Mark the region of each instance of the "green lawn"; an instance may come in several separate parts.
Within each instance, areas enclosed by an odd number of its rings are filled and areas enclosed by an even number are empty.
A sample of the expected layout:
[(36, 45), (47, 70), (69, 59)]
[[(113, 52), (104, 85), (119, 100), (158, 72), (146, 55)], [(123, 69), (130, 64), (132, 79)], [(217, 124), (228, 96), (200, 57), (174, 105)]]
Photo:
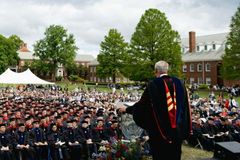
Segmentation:
[[(208, 97), (211, 92), (209, 89), (209, 91), (207, 90), (197, 90), (199, 91), (195, 91), (196, 94), (197, 92), (199, 96), (202, 97)], [(228, 93), (224, 92), (223, 98), (229, 98), (229, 97)], [(240, 105), (240, 97), (234, 97), (234, 98)], [(214, 91), (214, 93), (217, 99), (218, 94), (219, 96), (219, 91)]]
[[(183, 144), (182, 149), (182, 153), (181, 160), (209, 160), (213, 158), (213, 152), (206, 151), (199, 149), (191, 147), (185, 144)], [(144, 157), (143, 160), (150, 160), (153, 158), (149, 157)]]
[(213, 152), (206, 151), (201, 149), (194, 148), (185, 144), (184, 144), (182, 148), (182, 160), (208, 160), (212, 158), (213, 158)]

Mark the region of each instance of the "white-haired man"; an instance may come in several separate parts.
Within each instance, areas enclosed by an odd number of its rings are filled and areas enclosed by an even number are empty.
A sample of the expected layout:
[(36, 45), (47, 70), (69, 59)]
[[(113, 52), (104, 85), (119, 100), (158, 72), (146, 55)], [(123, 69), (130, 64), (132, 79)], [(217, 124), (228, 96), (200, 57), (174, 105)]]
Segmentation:
[(190, 134), (192, 130), (191, 123), (191, 116), (188, 99), (188, 95), (184, 85), (181, 80), (175, 77), (168, 76), (169, 64), (164, 61), (160, 61), (155, 64), (155, 72), (156, 78), (151, 81), (148, 85), (144, 91), (140, 100), (132, 106), (128, 107), (122, 106), (118, 111), (125, 113), (133, 114), (133, 118), (137, 125), (141, 127), (146, 130), (149, 136), (149, 141), (152, 155), (154, 160), (168, 159), (169, 160), (181, 160), (181, 151), (182, 141), (187, 138)]

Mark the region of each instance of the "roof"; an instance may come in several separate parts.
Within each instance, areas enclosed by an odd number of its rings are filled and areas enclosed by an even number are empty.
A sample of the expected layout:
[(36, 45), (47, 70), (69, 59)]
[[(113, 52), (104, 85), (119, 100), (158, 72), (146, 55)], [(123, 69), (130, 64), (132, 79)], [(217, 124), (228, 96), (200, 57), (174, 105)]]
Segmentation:
[(197, 52), (190, 53), (188, 52), (184, 54), (182, 54), (182, 58), (183, 62), (190, 62), (207, 61), (218, 61), (222, 60), (222, 58), (223, 54), (224, 56), (225, 50), (223, 46), (221, 47), (217, 50), (211, 50), (207, 51)]
[[(28, 60), (39, 59), (39, 57), (33, 55), (33, 53), (29, 51), (30, 52), (21, 52), (20, 50), (16, 52), (18, 53), (18, 55), (21, 60)], [(82, 62), (89, 62), (94, 61), (95, 58), (91, 55), (85, 55), (77, 54), (75, 60), (75, 61)]]
[(99, 64), (100, 63), (96, 60), (98, 59), (94, 59), (94, 60), (90, 62), (89, 66), (95, 66)]
[(28, 51), (30, 52), (25, 52), (17, 51), (18, 55), (21, 60), (28, 60), (39, 59), (39, 57), (34, 56), (32, 52)]
[(76, 61), (89, 62), (93, 61), (95, 59), (92, 55), (82, 54), (77, 54), (75, 60)]
[(21, 52), (30, 52), (30, 51), (27, 47), (27, 43), (23, 43), (18, 51)]
[(54, 84), (54, 83), (46, 81), (42, 79), (41, 79), (31, 72), (30, 69), (27, 69), (26, 71), (18, 73), (14, 72), (8, 68), (5, 72), (0, 75), (0, 83), (3, 84)]
[[(216, 44), (220, 44), (224, 43), (227, 39), (227, 37), (228, 33), (220, 33), (216, 34), (206, 35), (200, 36), (196, 36), (196, 45), (201, 44), (211, 44), (215, 43)], [(189, 38), (182, 38), (181, 43), (183, 46), (187, 46), (188, 48), (189, 44)]]

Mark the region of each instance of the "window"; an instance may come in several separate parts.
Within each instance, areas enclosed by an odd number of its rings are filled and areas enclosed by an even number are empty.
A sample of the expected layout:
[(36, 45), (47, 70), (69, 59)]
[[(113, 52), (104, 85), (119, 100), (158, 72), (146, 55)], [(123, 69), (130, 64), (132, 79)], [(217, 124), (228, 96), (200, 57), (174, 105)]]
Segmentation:
[(203, 80), (202, 77), (198, 77), (198, 84), (203, 84)]
[(206, 84), (210, 85), (211, 83), (211, 78), (207, 77), (206, 80)]
[(205, 67), (205, 71), (208, 72), (212, 71), (211, 70), (211, 66), (208, 62)]
[(198, 64), (197, 67), (197, 71), (200, 72), (202, 71), (202, 64)]
[(213, 44), (212, 47), (214, 51), (216, 48), (216, 44)]
[(190, 64), (190, 72), (194, 72), (194, 64)]
[(94, 82), (96, 82), (96, 77), (94, 77)]
[(183, 46), (182, 51), (184, 54), (185, 52), (185, 48)]
[(194, 78), (191, 77), (190, 80), (190, 84), (194, 84)]
[(197, 51), (201, 50), (200, 49), (199, 45), (198, 47), (197, 45)]
[(205, 45), (204, 48), (206, 51), (208, 49), (207, 45)]
[(187, 65), (183, 65), (183, 72), (187, 72)]

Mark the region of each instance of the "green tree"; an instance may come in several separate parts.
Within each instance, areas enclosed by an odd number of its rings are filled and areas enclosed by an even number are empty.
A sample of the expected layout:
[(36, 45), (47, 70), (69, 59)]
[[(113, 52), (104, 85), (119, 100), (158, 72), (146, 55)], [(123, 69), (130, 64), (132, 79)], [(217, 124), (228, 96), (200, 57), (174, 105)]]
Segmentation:
[(20, 49), (21, 45), (24, 43), (22, 39), (16, 35), (12, 35), (8, 38), (11, 42), (12, 41), (13, 46), (16, 51)]
[(125, 68), (125, 74), (123, 74), (133, 80), (144, 81), (151, 79), (153, 77), (154, 65), (157, 61), (162, 60), (167, 61), (170, 65), (170, 69), (169, 73), (172, 75), (180, 76), (181, 72), (182, 63), (181, 56), (180, 37), (177, 31), (173, 30), (170, 23), (167, 19), (164, 13), (163, 13), (157, 9), (148, 9), (142, 16), (139, 23), (137, 25), (135, 31), (131, 37), (130, 46), (130, 50), (128, 56), (128, 64)]
[(239, 65), (240, 57), (240, 8), (239, 6), (235, 14), (232, 18), (230, 26), (230, 32), (227, 38), (225, 53), (222, 58), (222, 66), (221, 70), (222, 76), (224, 79), (233, 80), (239, 80), (240, 78), (240, 71), (239, 73), (240, 67), (240, 63)]
[(88, 74), (88, 68), (80, 64), (78, 66), (76, 63), (73, 63), (66, 65), (65, 70), (66, 71), (68, 76), (72, 75), (76, 75), (84, 79), (87, 79), (88, 77), (87, 78)]
[(124, 63), (126, 57), (128, 44), (125, 42), (123, 36), (116, 30), (118, 29), (110, 29), (107, 36), (105, 36), (104, 41), (101, 42), (100, 47), (100, 52), (98, 56), (97, 57), (99, 64), (97, 67), (97, 72), (98, 76), (103, 78), (108, 77), (112, 77), (112, 80), (114, 84), (116, 81), (116, 76), (121, 73)]
[(46, 79), (46, 75), (50, 75), (50, 73), (49, 69), (51, 64), (48, 63), (40, 60), (35, 60), (32, 62), (27, 62), (24, 67), (24, 69), (30, 68), (32, 72), (39, 76), (43, 78), (44, 76)]
[(0, 73), (1, 73), (6, 70), (9, 66), (11, 66), (15, 67), (18, 63), (19, 58), (17, 54), (16, 50), (14, 46), (15, 43), (11, 40), (1, 35), (0, 36)]
[(66, 29), (61, 26), (57, 25), (51, 25), (51, 26), (47, 28), (44, 34), (46, 36), (42, 39), (41, 39), (34, 44), (34, 54), (39, 57), (42, 61), (49, 63), (50, 71), (51, 69), (52, 79), (55, 80), (57, 66), (61, 64), (65, 66), (66, 65), (70, 63), (74, 63), (74, 59), (76, 55), (77, 48), (75, 44), (75, 40), (73, 34), (68, 34)]

